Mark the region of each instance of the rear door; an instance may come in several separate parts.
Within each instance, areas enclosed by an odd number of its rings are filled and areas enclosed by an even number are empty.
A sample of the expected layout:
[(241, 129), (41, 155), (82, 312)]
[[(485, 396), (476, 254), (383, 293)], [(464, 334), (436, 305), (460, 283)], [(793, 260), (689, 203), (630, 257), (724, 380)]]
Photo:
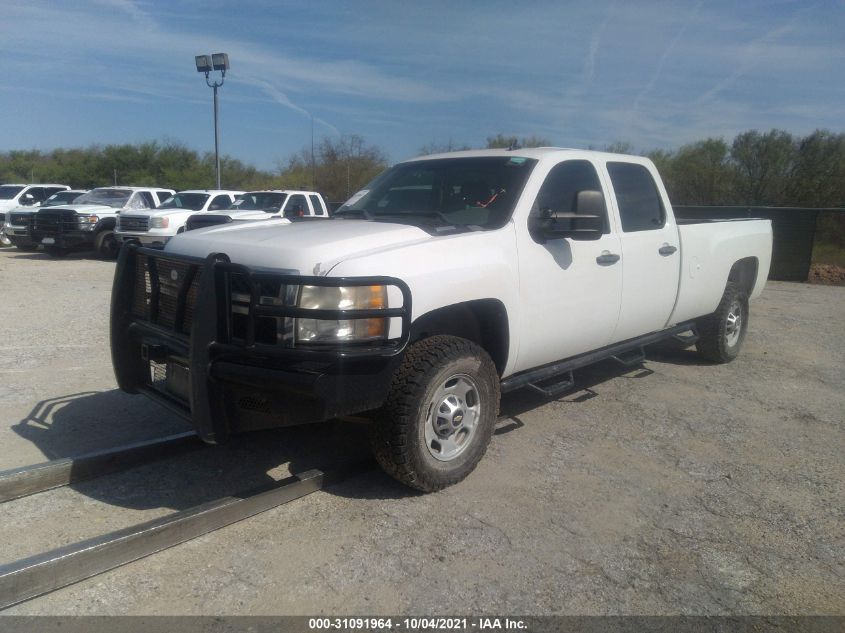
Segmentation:
[(677, 296), (680, 271), (680, 258), (678, 230), (657, 185), (658, 177), (651, 167), (645, 164), (608, 161), (606, 167), (612, 192), (612, 198), (620, 221), (623, 277), (621, 306), (618, 323), (613, 336), (613, 343), (663, 329), (668, 324)]

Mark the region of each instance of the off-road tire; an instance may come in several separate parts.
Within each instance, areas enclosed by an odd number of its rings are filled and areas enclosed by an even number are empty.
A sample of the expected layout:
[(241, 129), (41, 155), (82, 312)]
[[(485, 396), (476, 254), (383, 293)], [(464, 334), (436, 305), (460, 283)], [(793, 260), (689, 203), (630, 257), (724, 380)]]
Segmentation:
[[(696, 344), (697, 350), (702, 357), (715, 363), (727, 363), (733, 361), (738, 355), (746, 334), (748, 325), (748, 298), (746, 292), (737, 284), (729, 281), (720, 303), (715, 312), (708, 316), (700, 319), (696, 322), (699, 338)], [(731, 326), (731, 319), (737, 317), (737, 308), (740, 320), (738, 328), (738, 334), (735, 334), (737, 328)]]
[(98, 254), (102, 259), (109, 260), (113, 260), (117, 258), (120, 250), (120, 245), (117, 240), (116, 236), (112, 230), (106, 229), (95, 236), (95, 248)]
[[(494, 363), (484, 350), (470, 341), (457, 337), (440, 335), (424, 339), (410, 346), (400, 366), (393, 376), (388, 398), (382, 408), (376, 413), (371, 429), (371, 445), (375, 457), (385, 472), (404, 484), (424, 492), (433, 492), (460, 482), (472, 472), (485, 453), (493, 432), (498, 414), (500, 394), (499, 379)], [(467, 440), (467, 446), (452, 461), (438, 461), (430, 452), (425, 437), (425, 429), (438, 388), (455, 375), (469, 376), (477, 387), (479, 412), (474, 432)]]

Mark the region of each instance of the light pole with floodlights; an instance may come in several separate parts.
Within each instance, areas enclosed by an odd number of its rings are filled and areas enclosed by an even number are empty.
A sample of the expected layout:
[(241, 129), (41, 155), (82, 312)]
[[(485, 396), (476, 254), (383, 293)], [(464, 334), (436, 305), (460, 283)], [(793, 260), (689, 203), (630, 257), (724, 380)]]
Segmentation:
[[(225, 78), (226, 72), (229, 68), (229, 63), (228, 54), (224, 53), (218, 53), (211, 55), (203, 55), (195, 56), (195, 60), (197, 71), (205, 74), (206, 81), (207, 85), (213, 89), (214, 119), (215, 154), (216, 176), (216, 189), (221, 189), (220, 169), (219, 146), (218, 115), (218, 88), (223, 85)], [(221, 71), (221, 78), (219, 82), (209, 80), (209, 74), (212, 70)]]

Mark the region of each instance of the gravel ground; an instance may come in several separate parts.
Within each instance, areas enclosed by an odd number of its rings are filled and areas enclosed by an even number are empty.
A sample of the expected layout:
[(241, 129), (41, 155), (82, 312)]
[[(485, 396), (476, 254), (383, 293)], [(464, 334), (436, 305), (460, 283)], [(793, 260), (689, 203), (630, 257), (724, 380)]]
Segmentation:
[[(382, 613), (455, 614), (842, 614), (845, 603), (844, 418), (845, 406), (845, 288), (773, 282), (755, 304), (743, 354), (729, 366), (701, 363), (692, 351), (654, 350), (644, 366), (630, 370), (605, 362), (579, 374), (579, 390), (552, 402), (519, 392), (505, 398), (498, 431), (483, 462), (468, 480), (439, 494), (416, 495), (375, 471), (119, 569), (6, 610), (10, 614), (253, 614)], [(113, 264), (79, 256), (59, 260), (0, 248), (0, 468), (9, 468), (185, 430), (186, 424), (148, 400), (116, 391), (109, 358), (107, 317)], [(0, 517), (0, 564), (180, 509), (295, 472), (366, 454), (364, 428), (349, 421), (259, 433), (158, 463), (6, 504)]]

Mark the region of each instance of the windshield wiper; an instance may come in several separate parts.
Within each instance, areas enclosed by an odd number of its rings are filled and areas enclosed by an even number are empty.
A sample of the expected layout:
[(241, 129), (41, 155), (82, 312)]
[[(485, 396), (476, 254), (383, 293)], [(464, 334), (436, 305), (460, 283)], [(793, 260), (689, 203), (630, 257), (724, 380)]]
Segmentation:
[(356, 214), (361, 216), (367, 220), (373, 220), (374, 218), (373, 214), (363, 209), (356, 209), (348, 208), (346, 209), (340, 209), (336, 211), (331, 215), (335, 216), (339, 216), (349, 214)]

